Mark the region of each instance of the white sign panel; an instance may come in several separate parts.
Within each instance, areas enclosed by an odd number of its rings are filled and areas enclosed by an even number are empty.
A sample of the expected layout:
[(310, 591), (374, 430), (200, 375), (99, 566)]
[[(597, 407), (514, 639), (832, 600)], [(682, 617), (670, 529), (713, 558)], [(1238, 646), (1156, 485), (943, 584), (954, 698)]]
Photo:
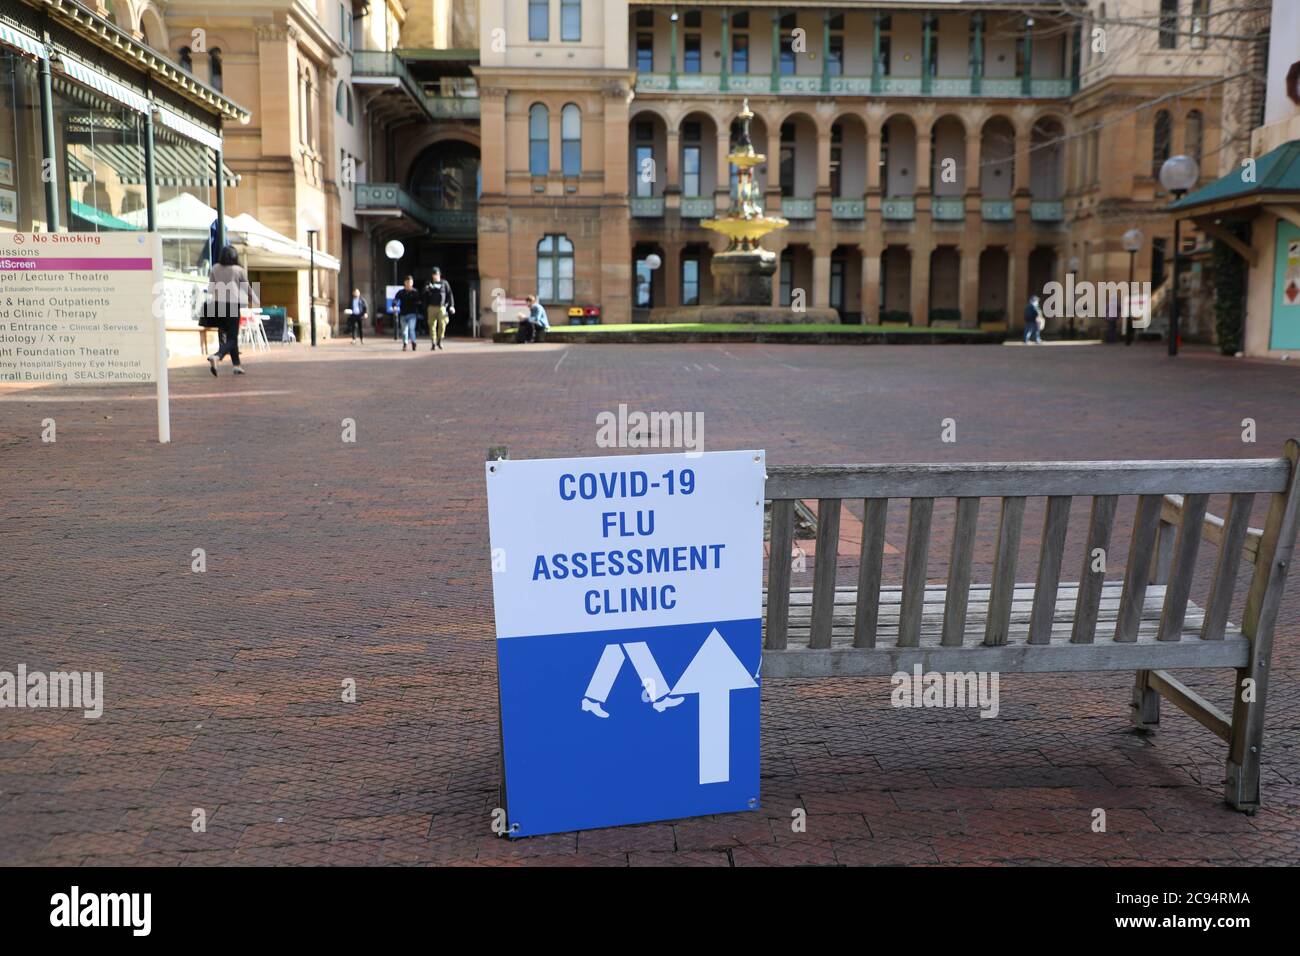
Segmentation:
[(761, 450), (527, 461), (494, 461), (486, 464), (508, 833), (519, 836), (758, 808), (762, 550), (765, 458)]
[(157, 382), (159, 397), (159, 441), (170, 440), (167, 410), (165, 329), (161, 277), (161, 237), (155, 233), (126, 232), (82, 233), (1, 233), (0, 238), (0, 382), (84, 385)]

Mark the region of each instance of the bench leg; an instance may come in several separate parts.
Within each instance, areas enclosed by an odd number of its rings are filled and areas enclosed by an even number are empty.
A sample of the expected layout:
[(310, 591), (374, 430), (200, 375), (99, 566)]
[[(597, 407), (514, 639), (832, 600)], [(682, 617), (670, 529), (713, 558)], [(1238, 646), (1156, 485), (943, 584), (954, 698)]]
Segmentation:
[(1148, 733), (1157, 731), (1160, 717), (1160, 694), (1149, 686), (1149, 671), (1141, 670), (1136, 673), (1132, 694), (1131, 713), (1131, 721), (1136, 731)]
[[(1225, 801), (1235, 809), (1253, 815), (1260, 807), (1260, 758), (1263, 745), (1264, 713), (1268, 679), (1268, 671), (1261, 667), (1248, 667), (1236, 671), (1231, 736), (1225, 774)], [(1254, 681), (1253, 695), (1246, 691), (1248, 678)], [(1247, 696), (1253, 696), (1253, 701), (1242, 700)]]

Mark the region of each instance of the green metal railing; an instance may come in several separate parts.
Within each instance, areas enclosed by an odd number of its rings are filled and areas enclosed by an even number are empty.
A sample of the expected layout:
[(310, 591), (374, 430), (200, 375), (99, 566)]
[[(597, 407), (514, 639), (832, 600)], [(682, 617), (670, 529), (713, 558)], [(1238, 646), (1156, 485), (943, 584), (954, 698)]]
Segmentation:
[(394, 209), (409, 216), (438, 235), (471, 236), (477, 231), (477, 209), (472, 207), (452, 210), (435, 210), (411, 195), (400, 185), (392, 183), (362, 183), (356, 185), (355, 204), (358, 210)]

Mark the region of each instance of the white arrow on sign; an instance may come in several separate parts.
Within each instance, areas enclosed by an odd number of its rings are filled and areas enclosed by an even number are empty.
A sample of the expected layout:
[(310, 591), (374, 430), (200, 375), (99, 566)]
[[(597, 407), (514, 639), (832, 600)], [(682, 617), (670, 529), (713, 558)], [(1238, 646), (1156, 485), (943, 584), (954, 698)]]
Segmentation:
[(699, 694), (699, 784), (726, 782), (729, 778), (730, 728), (730, 695), (732, 691), (755, 688), (757, 684), (717, 630), (713, 629), (672, 690), (671, 695)]

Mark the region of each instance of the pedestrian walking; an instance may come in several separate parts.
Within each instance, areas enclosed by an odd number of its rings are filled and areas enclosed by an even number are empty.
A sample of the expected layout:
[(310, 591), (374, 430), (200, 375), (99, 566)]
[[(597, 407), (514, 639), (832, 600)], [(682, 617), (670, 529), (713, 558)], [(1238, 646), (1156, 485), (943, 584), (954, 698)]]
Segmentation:
[(359, 289), (354, 289), (348, 314), (348, 329), (353, 344), (357, 343), (359, 338), (361, 344), (364, 344), (364, 321), (368, 314), (368, 304), (361, 294)]
[(407, 275), (404, 280), (403, 288), (399, 290), (394, 297), (394, 310), (397, 314), (402, 333), (402, 352), (407, 350), (408, 341), (413, 354), (417, 350), (416, 330), (422, 298), (419, 292), (415, 289), (413, 276)]
[(1025, 344), (1042, 344), (1041, 333), (1045, 323), (1039, 303), (1040, 301), (1038, 295), (1032, 295), (1024, 311), (1024, 319), (1025, 327), (1023, 340)]
[(218, 330), (220, 343), (218, 351), (208, 358), (211, 375), (217, 376), (217, 365), (226, 355), (230, 356), (234, 374), (244, 375), (239, 348), (241, 309), (261, 305), (245, 270), (239, 263), (237, 252), (233, 246), (227, 245), (220, 250), (217, 264), (211, 270), (208, 291), (204, 306), (204, 323), (213, 322)]
[(432, 343), (431, 350), (444, 348), (442, 343), (450, 316), (455, 311), (453, 294), (449, 283), (442, 278), (439, 267), (432, 268), (430, 283), (426, 284), (423, 290), (424, 301)]
[(549, 329), (549, 321), (546, 311), (534, 294), (526, 296), (527, 310), (519, 313), (519, 327), (516, 338), (516, 343), (523, 344), (542, 341), (545, 331)]

